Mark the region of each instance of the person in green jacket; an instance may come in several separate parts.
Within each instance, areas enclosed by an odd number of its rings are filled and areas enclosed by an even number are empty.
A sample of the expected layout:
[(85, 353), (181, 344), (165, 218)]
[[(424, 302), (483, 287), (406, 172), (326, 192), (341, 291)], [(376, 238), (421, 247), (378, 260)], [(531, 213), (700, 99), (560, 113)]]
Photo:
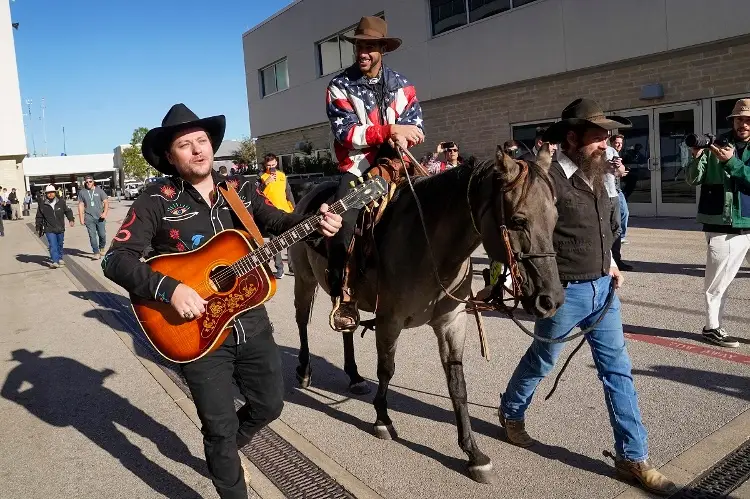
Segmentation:
[(725, 300), (725, 293), (744, 261), (750, 262), (749, 254), (750, 244), (750, 99), (739, 99), (728, 119), (732, 121), (732, 131), (720, 137), (728, 139), (729, 145), (723, 148), (713, 144), (708, 148), (693, 148), (686, 179), (689, 184), (701, 186), (698, 208), (697, 221), (702, 223), (708, 245), (705, 276), (706, 320), (702, 333), (704, 339), (720, 346), (737, 348), (740, 343), (727, 334), (721, 323)]

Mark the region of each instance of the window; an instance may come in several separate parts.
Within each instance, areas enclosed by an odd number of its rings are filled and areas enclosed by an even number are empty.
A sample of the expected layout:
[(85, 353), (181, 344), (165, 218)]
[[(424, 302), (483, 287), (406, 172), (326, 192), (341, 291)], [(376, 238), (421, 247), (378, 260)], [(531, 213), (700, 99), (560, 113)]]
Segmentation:
[(291, 173), (292, 169), (293, 155), (291, 154), (285, 154), (281, 155), (278, 155), (278, 162), (280, 167), (283, 172)]
[(531, 3), (537, 0), (430, 0), (430, 7), (433, 36), (446, 32), (476, 21)]
[(720, 136), (722, 134), (730, 132), (733, 126), (732, 121), (727, 119), (727, 118), (732, 112), (734, 106), (738, 98), (730, 98), (732, 99), (720, 100), (715, 100), (714, 115), (715, 132), (716, 136)]
[[(535, 138), (538, 128), (546, 128), (555, 122), (553, 121), (547, 121), (545, 122), (531, 123), (519, 125), (512, 125), (512, 138), (517, 141), (523, 143), (530, 151), (535, 145)], [(524, 146), (520, 148), (526, 153)]]
[[(351, 27), (346, 30), (332, 36), (327, 39), (322, 41), (317, 44), (318, 69), (319, 76), (324, 76), (351, 66), (355, 62), (354, 49), (354, 45), (343, 37), (350, 37), (354, 35), (355, 27)], [(385, 19), (384, 14), (380, 12), (377, 16)]]
[(261, 89), (262, 97), (287, 89), (289, 85), (287, 62), (285, 58), (260, 70), (261, 82)]

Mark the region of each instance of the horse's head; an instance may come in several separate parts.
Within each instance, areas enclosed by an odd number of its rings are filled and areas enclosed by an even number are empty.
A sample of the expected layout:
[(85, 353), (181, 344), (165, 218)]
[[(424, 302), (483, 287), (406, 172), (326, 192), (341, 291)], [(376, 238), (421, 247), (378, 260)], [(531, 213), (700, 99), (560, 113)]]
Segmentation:
[(477, 221), (484, 247), (491, 258), (504, 263), (512, 273), (517, 268), (514, 278), (514, 292), (528, 312), (538, 317), (550, 317), (563, 302), (564, 296), (558, 273), (552, 239), (557, 217), (554, 188), (548, 174), (551, 163), (551, 152), (546, 144), (540, 152), (536, 162), (515, 160), (498, 148), (491, 174), (485, 176), (480, 188), (481, 207)]

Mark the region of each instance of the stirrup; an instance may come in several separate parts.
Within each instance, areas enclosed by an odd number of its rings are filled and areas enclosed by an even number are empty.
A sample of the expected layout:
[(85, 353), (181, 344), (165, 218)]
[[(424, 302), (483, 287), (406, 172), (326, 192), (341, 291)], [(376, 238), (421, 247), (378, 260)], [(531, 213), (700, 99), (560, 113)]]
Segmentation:
[(336, 297), (333, 303), (333, 307), (329, 316), (329, 326), (334, 330), (340, 332), (353, 333), (359, 325), (360, 319), (357, 306), (355, 301), (350, 301), (346, 302), (342, 301), (341, 297)]

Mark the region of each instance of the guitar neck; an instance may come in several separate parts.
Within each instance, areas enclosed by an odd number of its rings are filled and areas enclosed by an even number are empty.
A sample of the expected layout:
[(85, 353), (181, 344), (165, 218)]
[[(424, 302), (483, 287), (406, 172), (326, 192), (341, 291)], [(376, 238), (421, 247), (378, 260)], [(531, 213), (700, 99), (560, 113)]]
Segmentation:
[[(238, 275), (242, 275), (270, 260), (277, 254), (296, 243), (302, 240), (315, 231), (323, 218), (323, 214), (317, 214), (308, 218), (250, 253), (232, 265)], [(347, 196), (331, 205), (328, 211), (335, 214), (342, 214), (348, 209), (346, 205)]]

